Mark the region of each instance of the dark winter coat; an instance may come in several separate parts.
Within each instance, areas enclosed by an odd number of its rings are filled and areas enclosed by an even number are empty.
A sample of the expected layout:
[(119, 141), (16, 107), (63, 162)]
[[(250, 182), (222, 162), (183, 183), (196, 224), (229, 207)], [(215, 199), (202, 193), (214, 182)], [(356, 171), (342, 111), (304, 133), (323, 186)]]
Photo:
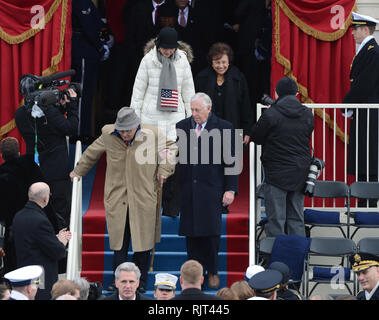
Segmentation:
[[(198, 164), (191, 164), (190, 156), (195, 151), (191, 149), (190, 138), (190, 130), (195, 128), (195, 124), (191, 116), (177, 123), (176, 127), (185, 133), (185, 137), (178, 132), (179, 138), (178, 142), (179, 146), (179, 157), (181, 193), (181, 209), (180, 216), (179, 235), (195, 237), (202, 236), (212, 236), (221, 234), (221, 224), (222, 202), (223, 195), (225, 191), (238, 191), (238, 175), (226, 175), (224, 170), (228, 167), (233, 167), (233, 164), (229, 165), (223, 161), (223, 150), (217, 150), (221, 156), (221, 164), (214, 163), (213, 158), (214, 146), (213, 139), (209, 138), (209, 164), (201, 164), (201, 147), (208, 139), (204, 139), (204, 130), (193, 147), (198, 149)], [(205, 127), (208, 132), (213, 129), (217, 129), (221, 132), (220, 136), (223, 137), (222, 130), (227, 129), (232, 130), (232, 135), (231, 154), (234, 155), (234, 133), (231, 123), (220, 119), (211, 112)], [(226, 148), (227, 142), (223, 139), (220, 145), (222, 149)], [(187, 151), (185, 159), (180, 159), (180, 153)], [(196, 135), (193, 131), (192, 133), (196, 140)], [(182, 138), (187, 141), (179, 140)]]
[(314, 126), (314, 120), (313, 115), (310, 109), (300, 103), (295, 96), (284, 96), (264, 112), (252, 129), (251, 134), (251, 138), (256, 144), (260, 144), (263, 147), (261, 159), (264, 168), (265, 182), (287, 191), (299, 191), (304, 187), (311, 160), (311, 153), (309, 144)]
[[(18, 157), (12, 158), (4, 162), (0, 167), (0, 203), (2, 203), (2, 207), (0, 211), (0, 221), (4, 221), (5, 225), (4, 244), (4, 249), (6, 253), (4, 261), (5, 272), (14, 270), (17, 266), (16, 257), (11, 229), (12, 222), (16, 213), (24, 207), (28, 200), (28, 190), (31, 184), (38, 182), (45, 181), (39, 166), (34, 162), (33, 155), (28, 154)], [(43, 209), (57, 234), (60, 229), (64, 227), (62, 223), (62, 218), (58, 217), (52, 206), (49, 204)]]
[(17, 259), (17, 265), (20, 267), (31, 265), (41, 265), (44, 269), (44, 289), (39, 289), (37, 293), (36, 299), (50, 299), (50, 292), (53, 285), (58, 279), (58, 261), (66, 256), (66, 248), (58, 239), (52, 225), (41, 207), (34, 202), (28, 201), (24, 208), (17, 213), (13, 221), (13, 230)]
[(217, 75), (211, 66), (201, 71), (195, 78), (195, 88), (196, 92), (203, 92), (209, 95), (212, 100), (212, 111), (217, 116), (232, 123), (235, 130), (236, 129), (244, 129), (244, 135), (249, 134), (253, 121), (253, 113), (250, 101), (248, 89), (246, 80), (244, 76), (237, 67), (231, 65), (225, 75), (225, 93), (223, 101), (223, 106), (217, 103), (217, 98), (218, 92), (216, 88), (217, 84)]
[[(379, 47), (375, 40), (371, 38), (363, 47), (353, 61), (350, 74), (351, 87), (349, 91), (342, 102), (346, 103), (379, 103)], [(348, 173), (352, 174), (356, 174), (356, 138), (358, 134), (358, 175), (366, 177), (367, 170), (367, 156), (367, 109), (360, 109), (358, 113), (358, 132), (356, 132), (356, 126), (357, 116), (353, 108), (354, 112), (350, 126), (348, 156)], [(370, 148), (369, 157), (369, 175), (377, 176), (378, 172), (378, 109), (370, 109), (369, 138)]]

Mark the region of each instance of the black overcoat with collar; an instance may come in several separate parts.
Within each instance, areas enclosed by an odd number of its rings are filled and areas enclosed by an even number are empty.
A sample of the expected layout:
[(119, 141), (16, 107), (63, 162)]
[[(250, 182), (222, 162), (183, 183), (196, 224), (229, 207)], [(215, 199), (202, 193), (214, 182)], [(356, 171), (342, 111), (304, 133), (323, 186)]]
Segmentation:
[[(234, 191), (237, 195), (238, 189), (238, 174), (228, 175), (225, 170), (233, 167), (235, 163), (228, 164), (223, 157), (225, 151), (234, 156), (235, 143), (233, 126), (230, 122), (220, 119), (211, 112), (205, 127), (208, 132), (214, 129), (220, 133), (221, 143), (216, 143), (209, 133), (210, 139), (206, 139), (206, 132), (203, 130), (198, 140), (194, 131), (195, 124), (191, 116), (177, 123), (177, 127), (179, 152), (179, 166), (181, 190), (181, 207), (180, 216), (179, 235), (194, 237), (207, 236), (215, 236), (221, 234), (222, 210), (222, 202), (224, 191)], [(209, 161), (201, 163), (202, 150), (208, 141), (210, 146), (204, 150), (209, 151)], [(223, 136), (223, 131), (227, 132), (230, 129), (232, 139), (230, 144)], [(214, 154), (220, 155), (221, 162), (217, 163)], [(199, 161), (191, 161), (191, 156)], [(195, 142), (191, 144), (191, 135)], [(229, 146), (230, 150), (225, 150)]]
[(44, 270), (44, 288), (37, 291), (36, 299), (46, 300), (51, 298), (50, 292), (54, 283), (58, 280), (58, 261), (66, 256), (66, 248), (58, 239), (53, 227), (42, 208), (34, 202), (28, 201), (23, 209), (18, 212), (14, 218), (12, 227), (17, 259), (17, 266), (18, 268), (30, 265), (41, 265)]

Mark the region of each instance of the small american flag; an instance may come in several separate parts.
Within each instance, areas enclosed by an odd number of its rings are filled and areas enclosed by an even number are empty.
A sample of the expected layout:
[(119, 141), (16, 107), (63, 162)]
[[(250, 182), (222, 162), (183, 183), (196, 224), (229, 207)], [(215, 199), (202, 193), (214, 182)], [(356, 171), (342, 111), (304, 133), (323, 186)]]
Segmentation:
[(177, 90), (165, 89), (161, 89), (161, 107), (165, 108), (172, 109), (176, 110), (178, 107), (178, 92)]

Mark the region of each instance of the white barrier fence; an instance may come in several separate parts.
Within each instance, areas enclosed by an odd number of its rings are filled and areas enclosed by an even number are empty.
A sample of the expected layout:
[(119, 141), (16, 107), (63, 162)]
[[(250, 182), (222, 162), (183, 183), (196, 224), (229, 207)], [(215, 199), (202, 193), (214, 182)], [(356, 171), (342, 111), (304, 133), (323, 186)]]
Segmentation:
[[(72, 192), (71, 212), (70, 225), (70, 230), (72, 234), (72, 237), (69, 243), (67, 261), (67, 269), (66, 278), (70, 280), (80, 277), (82, 264), (81, 262), (82, 244), (82, 179), (74, 178)], [(82, 146), (80, 141), (76, 142), (75, 156), (75, 160), (74, 164), (77, 164), (82, 154)]]
[[(377, 173), (379, 170), (379, 161), (370, 164), (370, 157), (371, 149), (377, 149), (377, 159), (379, 159), (379, 147), (372, 144), (378, 144), (379, 130), (379, 104), (304, 104), (311, 109), (315, 117), (315, 121), (322, 121), (322, 125), (318, 127), (312, 134), (311, 143), (312, 149), (316, 151), (316, 155), (327, 164), (321, 174), (320, 180), (342, 181), (348, 183), (347, 165), (348, 159), (348, 138), (349, 134), (348, 125), (349, 118), (338, 115), (340, 121), (337, 121), (337, 114), (342, 110), (346, 114), (349, 109), (355, 111), (355, 121), (350, 124), (356, 126), (355, 131), (359, 133), (365, 132), (367, 139), (365, 148), (366, 156), (366, 172), (369, 172), (370, 165), (376, 167)], [(256, 264), (256, 244), (257, 224), (261, 218), (261, 214), (264, 209), (261, 204), (261, 199), (257, 199), (256, 193), (257, 187), (262, 181), (263, 177), (263, 173), (261, 161), (262, 146), (250, 142), (250, 184), (249, 243), (249, 264)], [(332, 206), (326, 206), (324, 200), (321, 207), (315, 205), (312, 197), (311, 204), (308, 208), (316, 208), (320, 210), (345, 210), (346, 208), (336, 206), (335, 201)], [(355, 135), (355, 180), (358, 180), (358, 151), (362, 146), (359, 145), (359, 134)], [(262, 110), (269, 107), (257, 103), (257, 120), (261, 116)], [(364, 211), (378, 211), (378, 208), (370, 208), (366, 207)], [(351, 211), (363, 210), (355, 206), (351, 206)], [(369, 181), (369, 176), (366, 174), (366, 181)], [(363, 122), (358, 118), (363, 116)], [(365, 128), (359, 128), (359, 125), (363, 126)], [(366, 112), (363, 110), (370, 110), (370, 112)], [(343, 162), (343, 166), (338, 166)]]

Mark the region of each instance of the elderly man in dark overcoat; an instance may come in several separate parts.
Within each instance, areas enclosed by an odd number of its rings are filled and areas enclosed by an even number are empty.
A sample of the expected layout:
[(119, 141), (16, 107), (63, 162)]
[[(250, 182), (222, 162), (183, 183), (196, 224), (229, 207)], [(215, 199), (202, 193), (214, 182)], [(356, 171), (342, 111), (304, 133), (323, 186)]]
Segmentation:
[[(218, 254), (220, 242), (222, 215), (222, 209), (233, 202), (238, 189), (239, 162), (234, 155), (235, 149), (234, 130), (230, 122), (220, 119), (211, 112), (212, 102), (208, 95), (201, 93), (196, 93), (191, 100), (191, 106), (192, 116), (177, 123), (177, 129), (179, 152), (179, 166), (181, 189), (181, 205), (179, 235), (186, 236), (186, 242), (188, 259), (193, 259), (199, 261), (208, 275), (208, 287), (213, 288), (219, 287), (218, 266)], [(242, 150), (242, 136), (239, 144)]]

